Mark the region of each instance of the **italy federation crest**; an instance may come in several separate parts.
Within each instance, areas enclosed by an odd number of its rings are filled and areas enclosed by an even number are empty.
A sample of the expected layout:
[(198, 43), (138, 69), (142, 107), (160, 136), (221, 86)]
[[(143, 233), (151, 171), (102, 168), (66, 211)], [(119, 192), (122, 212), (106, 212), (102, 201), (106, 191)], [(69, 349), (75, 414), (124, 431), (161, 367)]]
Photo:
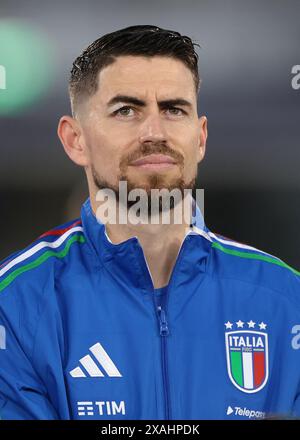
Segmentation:
[[(240, 320), (236, 322), (237, 328), (241, 328), (244, 330), (238, 330), (225, 332), (225, 338), (227, 362), (227, 368), (230, 380), (240, 390), (246, 393), (254, 393), (260, 391), (266, 385), (268, 378), (269, 361), (268, 352), (268, 336), (266, 332), (258, 331), (255, 330), (255, 322), (252, 321), (245, 323)], [(258, 325), (260, 330), (266, 330), (266, 324), (262, 322)], [(227, 329), (232, 329), (233, 323), (227, 322), (225, 325)]]

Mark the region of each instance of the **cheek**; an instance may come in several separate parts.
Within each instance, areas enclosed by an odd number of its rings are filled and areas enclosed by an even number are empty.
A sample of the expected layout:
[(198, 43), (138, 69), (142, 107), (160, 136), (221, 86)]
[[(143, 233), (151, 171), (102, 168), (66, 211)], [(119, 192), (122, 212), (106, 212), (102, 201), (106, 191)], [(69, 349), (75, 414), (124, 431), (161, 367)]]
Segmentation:
[(197, 173), (197, 158), (194, 156), (196, 155), (190, 155), (188, 159), (185, 164), (185, 167), (184, 174), (187, 179), (194, 178)]
[(113, 168), (116, 168), (116, 164), (118, 159), (117, 156), (118, 150), (115, 145), (109, 137), (100, 132), (95, 132), (88, 138), (89, 144), (90, 156), (91, 164), (99, 171), (107, 173), (111, 173)]
[(199, 154), (199, 148), (198, 144), (197, 139), (193, 138), (194, 139), (191, 139), (189, 144), (186, 149), (185, 158), (185, 166), (186, 172), (193, 173), (195, 172), (195, 168), (197, 171), (197, 165), (200, 157)]

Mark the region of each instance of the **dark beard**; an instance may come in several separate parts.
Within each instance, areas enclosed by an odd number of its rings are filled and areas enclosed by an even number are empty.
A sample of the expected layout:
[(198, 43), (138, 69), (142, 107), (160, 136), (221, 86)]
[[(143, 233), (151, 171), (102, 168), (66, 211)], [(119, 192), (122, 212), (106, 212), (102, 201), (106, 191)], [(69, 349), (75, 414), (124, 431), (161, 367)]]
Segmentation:
[[(147, 187), (138, 188), (129, 181), (127, 179), (125, 175), (119, 175), (118, 182), (124, 181), (127, 182), (126, 206), (128, 210), (138, 202), (142, 197), (143, 199), (146, 191), (147, 199), (142, 201), (147, 203), (148, 211), (148, 217), (150, 217), (152, 213), (152, 208), (153, 194), (151, 197), (151, 190), (156, 189), (160, 190), (165, 189), (170, 192), (173, 190), (179, 190), (182, 202), (183, 201), (186, 190), (194, 190), (195, 188), (196, 177), (192, 179), (187, 183), (181, 178), (177, 179), (178, 180), (171, 185), (161, 187), (161, 178), (158, 174), (149, 175), (149, 182)], [(116, 186), (109, 183), (98, 174), (92, 165), (91, 170), (94, 183), (98, 190), (103, 190), (107, 189), (113, 191), (118, 203), (122, 203), (124, 200), (120, 195), (119, 186)], [(178, 202), (176, 197), (171, 197), (168, 199), (170, 203), (167, 206), (164, 202), (163, 197), (159, 196), (155, 204), (159, 213), (174, 209)], [(136, 200), (128, 200), (128, 195), (130, 191), (140, 189), (144, 190), (141, 196), (137, 196)]]

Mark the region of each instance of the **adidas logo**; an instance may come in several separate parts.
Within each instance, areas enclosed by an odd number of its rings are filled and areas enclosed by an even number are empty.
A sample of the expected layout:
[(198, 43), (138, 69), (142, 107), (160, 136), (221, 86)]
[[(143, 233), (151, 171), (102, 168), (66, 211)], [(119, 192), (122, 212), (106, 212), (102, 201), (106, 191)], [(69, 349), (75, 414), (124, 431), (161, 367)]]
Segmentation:
[[(122, 377), (122, 375), (107, 353), (99, 342), (89, 348), (89, 349), (102, 368), (109, 377)], [(79, 366), (74, 369), (70, 371), (70, 375), (75, 378), (90, 377), (103, 377), (105, 376), (91, 355), (88, 354), (79, 360), (79, 361), (83, 368)]]

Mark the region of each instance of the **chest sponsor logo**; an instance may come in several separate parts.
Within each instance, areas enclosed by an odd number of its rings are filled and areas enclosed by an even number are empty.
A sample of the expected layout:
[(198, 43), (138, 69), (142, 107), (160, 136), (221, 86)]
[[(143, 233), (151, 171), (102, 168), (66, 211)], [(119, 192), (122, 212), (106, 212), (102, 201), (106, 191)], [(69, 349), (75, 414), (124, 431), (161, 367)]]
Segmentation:
[(227, 416), (235, 416), (246, 417), (250, 419), (260, 419), (265, 418), (266, 414), (265, 412), (257, 410), (249, 409), (245, 407), (243, 408), (236, 406), (233, 408), (230, 406), (228, 406), (227, 411)]
[(125, 401), (123, 400), (118, 402), (114, 401), (78, 401), (77, 406), (78, 416), (82, 417), (83, 416), (113, 416), (124, 415), (126, 414), (125, 407)]
[[(225, 339), (227, 363), (227, 367), (229, 378), (236, 388), (246, 393), (255, 393), (263, 389), (268, 380), (269, 370), (268, 339), (268, 333), (255, 330), (255, 322), (252, 321), (245, 323), (240, 320), (236, 322), (237, 328), (242, 328), (242, 330), (236, 330), (225, 332)], [(265, 330), (267, 325), (263, 322), (258, 325), (260, 330)], [(227, 322), (225, 325), (227, 329), (232, 329), (233, 323)]]

